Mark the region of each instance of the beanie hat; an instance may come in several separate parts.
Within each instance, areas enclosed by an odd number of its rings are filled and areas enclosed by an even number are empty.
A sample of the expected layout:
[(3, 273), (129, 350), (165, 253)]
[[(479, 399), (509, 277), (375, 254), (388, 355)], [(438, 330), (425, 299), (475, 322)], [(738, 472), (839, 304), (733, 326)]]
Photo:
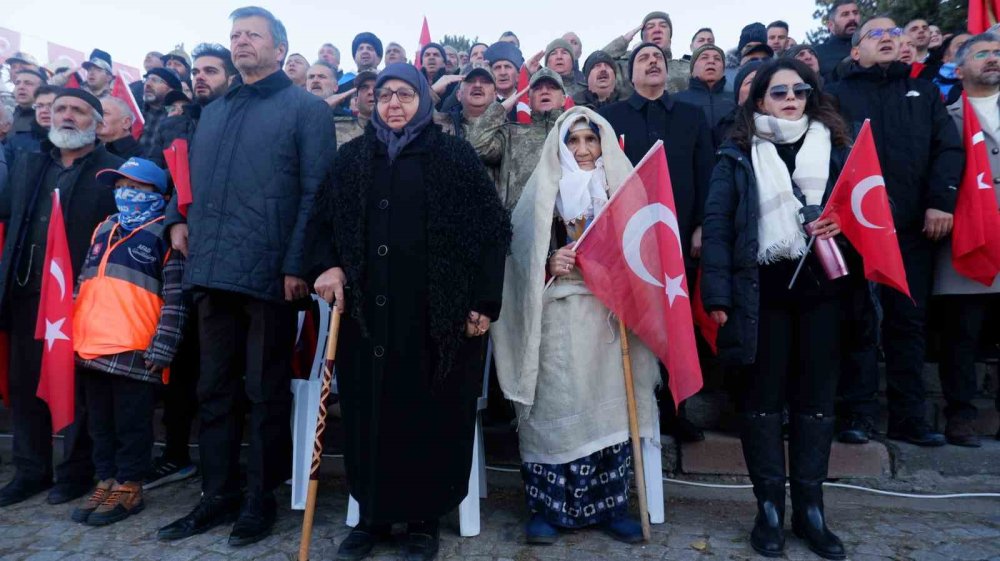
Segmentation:
[(524, 58), (519, 48), (511, 42), (497, 42), (489, 46), (484, 56), (487, 61), (492, 65), (500, 61), (509, 61), (514, 67), (519, 69), (524, 63)]
[(157, 67), (159, 68), (154, 68), (148, 71), (145, 76), (153, 75), (157, 76), (166, 82), (171, 89), (178, 90), (182, 90), (182, 83), (180, 78), (174, 70), (166, 67)]
[(747, 76), (756, 71), (763, 65), (765, 61), (755, 60), (746, 63), (738, 69), (733, 83), (734, 95), (734, 100), (738, 105), (739, 101), (739, 93), (743, 83), (747, 77)]
[(432, 42), (428, 43), (420, 50), (419, 55), (422, 64), (423, 55), (427, 50), (432, 49), (437, 50), (440, 54), (442, 60), (447, 60), (446, 52), (443, 46), (438, 43)]
[(573, 49), (569, 42), (561, 38), (557, 38), (549, 43), (546, 47), (543, 60), (547, 63), (549, 57), (556, 48), (563, 48), (568, 52), (573, 62), (576, 62), (576, 60)]
[(58, 92), (55, 98), (56, 100), (63, 97), (74, 97), (80, 99), (90, 105), (97, 113), (103, 117), (104, 114), (102, 105), (98, 98), (83, 89), (73, 88), (64, 88)]
[(585, 61), (583, 71), (585, 77), (589, 77), (589, 75), (596, 65), (600, 63), (605, 63), (611, 66), (613, 72), (617, 73), (617, 66), (613, 58), (603, 50), (598, 50), (590, 54)]
[(800, 44), (798, 45), (792, 46), (783, 51), (780, 58), (796, 58), (799, 53), (803, 51), (808, 51), (812, 53), (814, 57), (818, 58), (816, 56), (816, 52), (813, 46), (809, 44)]
[[(649, 42), (643, 42), (633, 50), (630, 55), (628, 64), (629, 78), (631, 80), (633, 73), (634, 62), (639, 52), (648, 47), (652, 47), (658, 49), (662, 52), (664, 51), (656, 44)], [(665, 65), (669, 64), (666, 54), (664, 52), (664, 59)]]
[(191, 58), (183, 49), (183, 44), (179, 45), (173, 50), (160, 58), (164, 65), (168, 60), (172, 59), (177, 60), (190, 70), (192, 66)]
[(356, 35), (352, 42), (352, 58), (355, 57), (358, 49), (362, 43), (366, 43), (372, 46), (376, 52), (377, 55), (380, 59), (383, 55), (383, 46), (381, 41), (377, 36), (370, 32), (363, 32)]
[(767, 35), (765, 25), (759, 22), (755, 22), (745, 26), (742, 30), (737, 48), (737, 52), (742, 52), (745, 45), (752, 42), (761, 43), (767, 43)]
[(641, 31), (651, 19), (661, 19), (665, 20), (668, 26), (673, 30), (673, 26), (670, 17), (666, 12), (660, 11), (655, 11), (648, 14), (643, 18), (642, 23), (640, 27), (640, 37), (641, 35)]
[(722, 59), (724, 66), (726, 59), (726, 54), (721, 48), (712, 44), (706, 44), (695, 50), (692, 55), (690, 61), (690, 65), (692, 72), (695, 63), (701, 55), (705, 52), (712, 50), (716, 51)]

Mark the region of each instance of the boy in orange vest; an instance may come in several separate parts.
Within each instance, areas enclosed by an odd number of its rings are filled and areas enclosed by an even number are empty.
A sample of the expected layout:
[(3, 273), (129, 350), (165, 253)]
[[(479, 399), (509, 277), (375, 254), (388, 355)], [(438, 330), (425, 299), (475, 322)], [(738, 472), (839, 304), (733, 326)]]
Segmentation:
[(167, 369), (179, 345), (187, 312), (182, 295), (183, 256), (171, 251), (162, 226), (166, 204), (167, 180), (165, 172), (148, 160), (132, 157), (117, 170), (107, 169), (97, 173), (98, 182), (114, 188), (119, 213), (108, 217), (95, 231), (77, 285), (73, 327), (73, 342), (93, 446), (93, 458), (99, 482), (93, 492), (72, 514), (72, 520), (98, 527), (116, 522), (143, 510), (142, 478), (150, 469), (153, 440), (153, 414), (158, 387), (168, 382)]

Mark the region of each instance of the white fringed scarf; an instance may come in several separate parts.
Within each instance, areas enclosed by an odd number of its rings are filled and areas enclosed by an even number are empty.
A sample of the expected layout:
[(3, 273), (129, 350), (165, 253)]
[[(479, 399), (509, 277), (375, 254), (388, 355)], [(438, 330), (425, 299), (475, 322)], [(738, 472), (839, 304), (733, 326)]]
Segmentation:
[[(799, 187), (809, 205), (821, 205), (828, 181), (831, 149), (831, 139), (829, 129), (819, 121), (813, 121), (804, 116), (795, 122), (757, 113), (754, 120), (756, 130), (751, 151), (752, 162), (759, 196), (758, 245), (758, 264), (771, 263), (784, 259), (796, 259), (805, 253), (806, 237), (800, 224), (798, 212), (803, 205), (793, 194), (792, 181)], [(787, 167), (778, 154), (775, 144), (791, 144), (799, 141), (804, 135), (805, 139), (796, 156), (794, 173), (790, 175)]]

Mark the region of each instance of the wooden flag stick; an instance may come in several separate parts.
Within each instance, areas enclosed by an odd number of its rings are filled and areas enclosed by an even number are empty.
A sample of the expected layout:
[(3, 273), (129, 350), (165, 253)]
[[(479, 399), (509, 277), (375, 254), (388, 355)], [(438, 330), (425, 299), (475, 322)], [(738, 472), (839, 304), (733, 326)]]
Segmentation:
[(645, 478), (638, 418), (627, 331), (623, 320), (619, 318), (620, 335), (629, 425), (629, 431), (633, 454), (633, 467), (637, 486), (641, 526), (644, 540), (649, 542), (651, 534), (648, 512)]
[(314, 520), (318, 487), (318, 478), (323, 448), (323, 436), (326, 426), (327, 409), (326, 404), (330, 394), (341, 318), (340, 313), (335, 306), (331, 311), (331, 323), (326, 344), (325, 360), (323, 365), (322, 384), (318, 413), (311, 468), (298, 557), (298, 561), (308, 561), (311, 538)]

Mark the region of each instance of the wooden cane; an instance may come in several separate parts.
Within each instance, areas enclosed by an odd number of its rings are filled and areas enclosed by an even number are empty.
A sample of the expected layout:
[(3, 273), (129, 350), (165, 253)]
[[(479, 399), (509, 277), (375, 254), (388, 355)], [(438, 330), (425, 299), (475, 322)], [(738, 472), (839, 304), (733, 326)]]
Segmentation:
[(647, 503), (646, 488), (637, 410), (627, 331), (623, 320), (619, 318), (620, 335), (629, 425), (629, 431), (633, 454), (633, 465), (638, 493), (641, 526), (644, 540), (649, 542), (651, 535)]
[(323, 447), (323, 436), (326, 426), (326, 418), (327, 412), (326, 403), (330, 395), (341, 317), (340, 313), (335, 306), (331, 311), (331, 323), (327, 339), (325, 357), (322, 376), (322, 386), (319, 404), (316, 430), (306, 502), (298, 557), (298, 561), (308, 561), (311, 537), (313, 527), (318, 485), (318, 479)]

